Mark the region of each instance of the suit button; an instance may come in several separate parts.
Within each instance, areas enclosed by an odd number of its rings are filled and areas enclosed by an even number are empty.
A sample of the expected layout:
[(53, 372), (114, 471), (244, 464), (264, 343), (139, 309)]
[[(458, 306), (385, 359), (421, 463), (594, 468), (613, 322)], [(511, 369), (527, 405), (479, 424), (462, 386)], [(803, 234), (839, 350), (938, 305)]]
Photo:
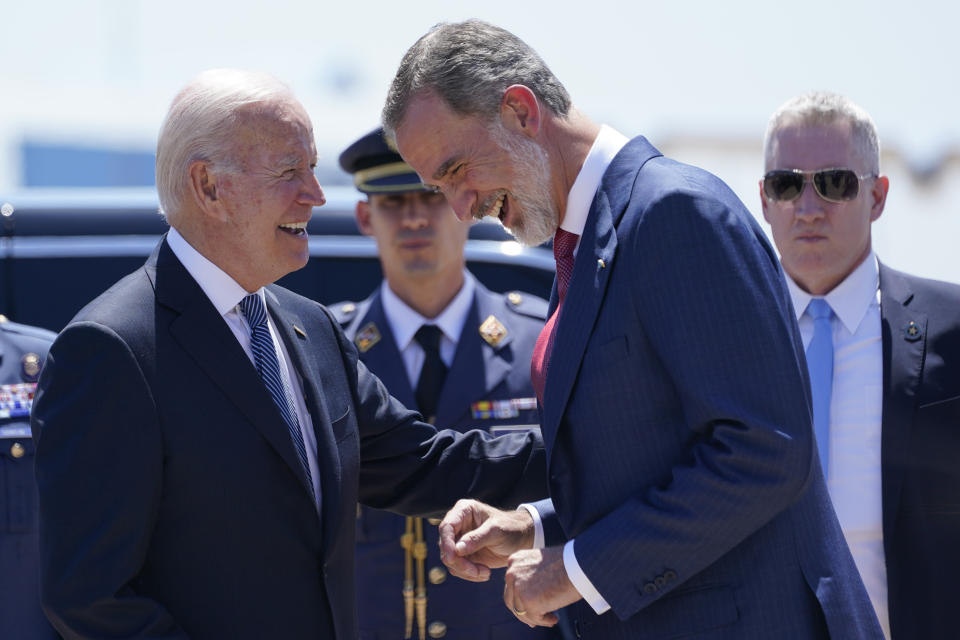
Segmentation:
[(429, 570), (428, 574), (428, 578), (431, 584), (436, 585), (442, 584), (446, 580), (447, 574), (446, 570), (439, 566), (434, 566)]
[(654, 581), (655, 584), (658, 589), (664, 587), (667, 581), (664, 576), (657, 576)]
[(433, 526), (437, 526), (443, 521), (439, 518), (428, 518), (427, 522), (431, 525)]
[(667, 570), (663, 575), (664, 578), (669, 582), (677, 579), (677, 575), (675, 571), (671, 570)]
[(24, 456), (26, 452), (22, 444), (18, 442), (14, 442), (10, 448), (10, 452), (13, 458), (20, 458)]
[(651, 595), (657, 592), (658, 588), (653, 582), (649, 582), (644, 585), (642, 589), (644, 594)]
[(435, 621), (430, 623), (427, 630), (429, 637), (435, 639), (442, 638), (446, 635), (447, 631), (447, 625), (444, 623), (439, 621)]

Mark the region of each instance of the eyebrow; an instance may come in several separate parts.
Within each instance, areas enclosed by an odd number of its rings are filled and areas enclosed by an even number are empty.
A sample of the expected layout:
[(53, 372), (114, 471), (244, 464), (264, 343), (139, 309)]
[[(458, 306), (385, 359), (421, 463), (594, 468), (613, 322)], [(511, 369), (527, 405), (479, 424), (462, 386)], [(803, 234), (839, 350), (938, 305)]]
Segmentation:
[(459, 161), (459, 157), (452, 157), (441, 164), (435, 172), (432, 177), (433, 180), (440, 180), (447, 174), (451, 167)]

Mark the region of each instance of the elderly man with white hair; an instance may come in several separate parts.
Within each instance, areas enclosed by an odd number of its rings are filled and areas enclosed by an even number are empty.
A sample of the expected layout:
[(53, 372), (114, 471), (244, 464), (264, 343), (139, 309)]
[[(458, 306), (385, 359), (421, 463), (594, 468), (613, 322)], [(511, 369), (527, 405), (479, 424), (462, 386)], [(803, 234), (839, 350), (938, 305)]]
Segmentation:
[(202, 74), (176, 96), (160, 132), (157, 159), (158, 191), (170, 229), (146, 263), (83, 309), (55, 341), (39, 384), (34, 411), (40, 508), (42, 601), (47, 616), (65, 638), (355, 638), (354, 523), (358, 502), (416, 515), (440, 512), (464, 492), (509, 505), (545, 494), (545, 458), (537, 436), (516, 434), (494, 440), (485, 434), (437, 431), (393, 399), (363, 364), (331, 315), (321, 306), (270, 283), (305, 264), (309, 256), (306, 224), (325, 197), (313, 172), (316, 155), (311, 121), (289, 89), (270, 76), (222, 69)]

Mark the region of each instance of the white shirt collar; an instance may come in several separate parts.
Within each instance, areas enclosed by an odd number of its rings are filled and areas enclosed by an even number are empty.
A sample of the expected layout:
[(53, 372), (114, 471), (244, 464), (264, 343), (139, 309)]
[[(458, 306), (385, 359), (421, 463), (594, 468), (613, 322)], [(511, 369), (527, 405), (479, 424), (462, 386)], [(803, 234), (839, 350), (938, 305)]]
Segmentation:
[(600, 131), (589, 151), (568, 195), (566, 210), (560, 227), (579, 236), (583, 234), (590, 208), (604, 174), (615, 156), (630, 140), (607, 125), (601, 125)]
[[(833, 289), (823, 296), (849, 333), (855, 333), (871, 304), (875, 303), (879, 285), (879, 266), (875, 255), (872, 250), (861, 264)], [(801, 318), (810, 300), (815, 297), (804, 291), (787, 274), (786, 281), (793, 302), (797, 320)]]
[(439, 327), (447, 339), (456, 344), (459, 339), (473, 300), (476, 283), (474, 276), (468, 271), (464, 270), (464, 282), (459, 291), (447, 306), (436, 318), (430, 319), (426, 318), (410, 307), (390, 289), (385, 278), (381, 284), (381, 299), (384, 312), (392, 330), (398, 348), (401, 352), (409, 345), (418, 329), (424, 324), (433, 324)]
[[(230, 276), (189, 244), (186, 239), (172, 226), (167, 234), (167, 242), (174, 254), (201, 288), (222, 316), (233, 310), (248, 293), (245, 289)], [(263, 288), (256, 291), (265, 304)]]

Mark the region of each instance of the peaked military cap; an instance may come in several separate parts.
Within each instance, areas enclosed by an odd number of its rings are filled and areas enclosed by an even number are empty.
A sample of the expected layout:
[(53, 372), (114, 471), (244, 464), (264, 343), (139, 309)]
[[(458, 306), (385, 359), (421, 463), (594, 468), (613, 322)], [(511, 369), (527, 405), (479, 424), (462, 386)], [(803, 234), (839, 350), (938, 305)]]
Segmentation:
[(388, 144), (382, 128), (378, 128), (357, 140), (340, 154), (339, 163), (343, 169), (354, 176), (354, 183), (359, 191), (369, 194), (386, 194), (419, 191), (426, 189), (416, 173), (401, 157), (394, 147)]

